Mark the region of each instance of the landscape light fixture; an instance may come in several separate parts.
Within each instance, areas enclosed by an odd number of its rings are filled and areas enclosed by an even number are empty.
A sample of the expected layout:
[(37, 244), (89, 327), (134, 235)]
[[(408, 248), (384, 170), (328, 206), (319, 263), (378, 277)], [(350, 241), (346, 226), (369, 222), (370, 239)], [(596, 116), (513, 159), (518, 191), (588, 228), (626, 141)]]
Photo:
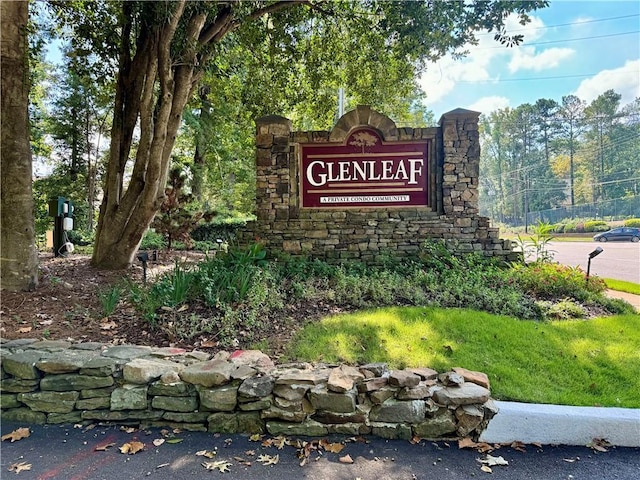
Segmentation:
[(150, 256), (148, 252), (139, 252), (137, 255), (137, 259), (142, 263), (143, 271), (143, 282), (146, 286), (147, 276), (147, 263), (149, 260), (156, 261), (157, 259), (157, 250), (154, 250)]
[(589, 253), (588, 265), (587, 267), (586, 280), (587, 284), (589, 280), (590, 270), (591, 259), (592, 259), (597, 256), (604, 251), (601, 247), (597, 247), (595, 250)]

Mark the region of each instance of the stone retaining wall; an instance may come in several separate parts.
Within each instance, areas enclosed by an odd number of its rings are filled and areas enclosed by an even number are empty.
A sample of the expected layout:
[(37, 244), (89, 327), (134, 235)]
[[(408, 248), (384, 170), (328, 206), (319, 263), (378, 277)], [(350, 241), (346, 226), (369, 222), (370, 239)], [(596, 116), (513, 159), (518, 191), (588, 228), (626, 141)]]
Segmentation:
[(103, 422), (142, 427), (165, 427), (225, 433), (259, 433), (319, 436), (333, 433), (352, 435), (369, 434), (387, 438), (409, 439), (415, 436), (427, 439), (470, 437), (477, 438), (497, 411), (490, 397), (487, 375), (459, 368), (441, 374), (429, 368), (390, 370), (386, 364), (378, 363), (356, 367), (305, 363), (275, 365), (269, 357), (258, 351), (220, 352), (213, 356), (203, 352), (178, 349), (125, 345), (117, 346), (94, 343), (72, 343), (59, 341), (15, 340), (2, 343), (0, 353), (2, 378), (0, 401), (2, 419), (30, 423), (82, 423)]

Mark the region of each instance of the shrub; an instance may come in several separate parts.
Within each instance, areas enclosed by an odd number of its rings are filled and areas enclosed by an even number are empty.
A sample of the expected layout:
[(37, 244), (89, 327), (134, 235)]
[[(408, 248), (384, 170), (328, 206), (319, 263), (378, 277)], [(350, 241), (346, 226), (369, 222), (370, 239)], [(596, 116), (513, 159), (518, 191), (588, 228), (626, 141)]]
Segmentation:
[(592, 294), (602, 293), (606, 288), (604, 281), (596, 277), (591, 277), (587, 283), (585, 274), (580, 268), (548, 263), (534, 263), (529, 265), (514, 265), (512, 269), (513, 281), (517, 284), (526, 292), (538, 298), (547, 299), (570, 297), (579, 300), (585, 300)]
[(149, 229), (144, 235), (139, 248), (143, 250), (158, 250), (166, 248), (166, 243), (162, 235), (158, 233), (151, 229)]
[(601, 232), (606, 231), (610, 229), (609, 225), (604, 221), (598, 220), (593, 221), (588, 221), (584, 223), (584, 228), (585, 232)]
[(565, 224), (561, 223), (557, 223), (553, 225), (553, 232), (556, 233), (564, 233), (565, 229)]
[(218, 239), (222, 240), (228, 243), (235, 239), (237, 231), (245, 226), (247, 222), (247, 218), (230, 218), (220, 219), (216, 218), (213, 221), (199, 225), (191, 233), (191, 239), (198, 241), (206, 241), (216, 243)]
[(624, 221), (624, 226), (627, 227), (633, 227), (640, 228), (640, 218), (632, 218)]
[(587, 313), (585, 308), (581, 305), (569, 299), (565, 298), (556, 303), (543, 301), (538, 303), (542, 309), (546, 317), (554, 319), (561, 319), (584, 318)]

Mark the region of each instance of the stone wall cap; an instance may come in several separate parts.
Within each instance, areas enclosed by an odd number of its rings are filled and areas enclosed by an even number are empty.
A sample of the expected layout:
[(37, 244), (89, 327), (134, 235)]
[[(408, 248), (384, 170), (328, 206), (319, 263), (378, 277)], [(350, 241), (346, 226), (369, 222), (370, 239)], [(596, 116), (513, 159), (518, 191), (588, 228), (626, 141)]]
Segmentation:
[(265, 115), (267, 116), (260, 117), (255, 120), (256, 125), (265, 124), (282, 124), (291, 125), (291, 120), (285, 117), (278, 115)]
[(438, 124), (442, 125), (443, 121), (447, 118), (451, 118), (452, 117), (456, 118), (463, 117), (479, 118), (482, 112), (479, 112), (462, 108), (457, 108), (443, 114)]

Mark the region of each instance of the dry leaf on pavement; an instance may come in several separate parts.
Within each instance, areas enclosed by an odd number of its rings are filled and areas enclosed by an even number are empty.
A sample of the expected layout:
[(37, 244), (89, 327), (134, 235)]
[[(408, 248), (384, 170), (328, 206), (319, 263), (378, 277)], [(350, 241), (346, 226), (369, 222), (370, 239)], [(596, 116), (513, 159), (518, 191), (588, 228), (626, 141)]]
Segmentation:
[(279, 455), (271, 456), (265, 454), (261, 455), (257, 458), (258, 463), (259, 462), (263, 464), (261, 465), (274, 465), (278, 464), (279, 460)]
[(13, 471), (17, 474), (23, 471), (31, 470), (32, 464), (28, 464), (25, 462), (19, 462), (21, 463), (17, 463), (11, 464), (11, 465), (8, 470)]
[(601, 453), (608, 452), (609, 447), (612, 447), (612, 444), (607, 441), (607, 440), (599, 438), (593, 438), (592, 442), (591, 442), (586, 446), (597, 452), (603, 452)]
[(8, 434), (2, 436), (1, 439), (3, 441), (10, 439), (12, 444), (14, 442), (30, 436), (30, 429), (26, 427), (16, 429)]
[(213, 458), (216, 456), (217, 452), (209, 450), (203, 450), (196, 452), (195, 456), (204, 456), (207, 458)]
[(352, 458), (348, 454), (342, 457), (339, 457), (339, 462), (347, 464), (353, 464), (354, 462)]
[(110, 448), (116, 445), (115, 441), (114, 443), (108, 443), (103, 445), (99, 445), (94, 448), (95, 451), (105, 451)]
[(488, 473), (493, 473), (491, 468), (485, 465), (482, 465), (480, 468), (483, 472)]
[(165, 440), (163, 439), (154, 439), (152, 443), (153, 443), (153, 445), (157, 447), (165, 443)]
[(478, 459), (477, 461), (488, 466), (508, 466), (509, 464), (502, 456), (496, 457), (487, 454), (485, 459)]
[(131, 441), (133, 442), (128, 442), (121, 446), (120, 448), (120, 452), (124, 454), (134, 454), (144, 449), (144, 443), (137, 441)]
[(208, 462), (203, 462), (202, 465), (204, 467), (208, 470), (218, 470), (222, 473), (230, 471), (229, 470), (228, 466), (229, 467), (233, 465), (229, 462), (222, 460), (224, 461)]

